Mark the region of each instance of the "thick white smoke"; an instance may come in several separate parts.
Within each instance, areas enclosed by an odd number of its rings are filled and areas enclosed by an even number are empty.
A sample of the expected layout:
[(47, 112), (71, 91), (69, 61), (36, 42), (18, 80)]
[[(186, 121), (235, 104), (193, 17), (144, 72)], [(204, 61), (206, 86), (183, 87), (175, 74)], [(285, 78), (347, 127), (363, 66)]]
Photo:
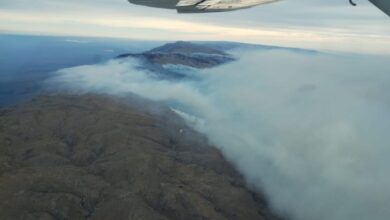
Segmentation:
[(83, 92), (94, 92), (124, 95), (130, 91), (151, 99), (170, 102), (179, 114), (190, 119), (195, 128), (207, 134), (211, 141), (215, 143), (246, 177), (249, 185), (265, 190), (273, 206), (276, 210), (297, 220), (386, 220), (390, 218), (390, 159), (390, 66), (387, 58), (350, 55), (318, 55), (278, 51), (261, 52), (257, 51), (242, 51), (235, 54), (241, 60), (220, 67), (198, 72), (200, 80), (176, 81), (161, 81), (150, 74), (135, 67), (140, 64), (133, 60), (113, 61), (101, 65), (85, 66), (60, 70), (50, 82)]

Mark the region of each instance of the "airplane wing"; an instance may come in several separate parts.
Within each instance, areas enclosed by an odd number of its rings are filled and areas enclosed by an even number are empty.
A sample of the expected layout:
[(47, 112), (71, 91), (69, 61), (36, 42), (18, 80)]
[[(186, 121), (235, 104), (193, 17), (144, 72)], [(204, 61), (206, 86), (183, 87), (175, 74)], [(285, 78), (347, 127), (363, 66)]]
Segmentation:
[(253, 7), (259, 5), (275, 2), (280, 0), (129, 0), (130, 3), (148, 6), (155, 7), (172, 9), (176, 9), (180, 13), (194, 13), (217, 12), (230, 11), (235, 10)]
[[(216, 12), (220, 12), (236, 10), (248, 8), (263, 4), (272, 3), (280, 0), (128, 0), (130, 3), (147, 6), (154, 7), (172, 9), (176, 9), (180, 13), (195, 13)], [(379, 8), (388, 15), (390, 16), (390, 0), (368, 0), (372, 3)], [(350, 0), (351, 4), (356, 5), (352, 0)]]
[(253, 7), (259, 5), (270, 3), (278, 1), (279, 0), (180, 0), (177, 5), (177, 11), (180, 13), (193, 13), (212, 12), (229, 11), (248, 8)]
[(371, 2), (379, 8), (388, 15), (390, 16), (390, 0), (370, 0), (370, 2)]

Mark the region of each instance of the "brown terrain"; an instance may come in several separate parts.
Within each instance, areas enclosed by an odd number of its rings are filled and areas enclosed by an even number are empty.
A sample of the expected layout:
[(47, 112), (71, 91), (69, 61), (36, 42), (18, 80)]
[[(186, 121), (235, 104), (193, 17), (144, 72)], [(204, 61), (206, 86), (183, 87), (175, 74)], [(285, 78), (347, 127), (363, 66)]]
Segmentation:
[(170, 43), (164, 45), (143, 53), (137, 54), (127, 53), (129, 54), (123, 54), (117, 57), (117, 59), (121, 59), (130, 57), (137, 58), (145, 62), (150, 65), (150, 64), (159, 66), (167, 64), (180, 65), (187, 66), (200, 69), (209, 68), (215, 67), (223, 64), (231, 62), (237, 60), (221, 50), (214, 49), (210, 47), (202, 45), (189, 42), (179, 41), (178, 42)]
[(174, 113), (162, 104), (154, 103), (135, 97), (123, 99), (90, 95), (76, 96), (69, 95), (41, 96), (27, 103), (0, 111), (0, 220), (22, 219), (27, 220), (83, 220), (87, 219), (96, 220), (196, 220), (237, 220), (274, 220), (279, 219), (271, 213), (262, 195), (251, 191), (245, 187), (245, 181), (224, 158), (218, 150), (208, 144), (205, 137), (191, 129)]

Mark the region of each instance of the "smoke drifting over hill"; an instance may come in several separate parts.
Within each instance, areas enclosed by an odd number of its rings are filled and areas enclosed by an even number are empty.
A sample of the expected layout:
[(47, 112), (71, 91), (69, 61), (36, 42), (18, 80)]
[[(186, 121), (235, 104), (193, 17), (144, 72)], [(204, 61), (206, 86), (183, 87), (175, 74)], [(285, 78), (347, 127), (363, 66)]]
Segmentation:
[(383, 220), (389, 218), (390, 190), (389, 160), (390, 100), (390, 68), (388, 58), (345, 55), (315, 55), (278, 51), (261, 52), (257, 51), (241, 51), (234, 54), (241, 60), (212, 69), (197, 71), (199, 80), (180, 80), (176, 81), (160, 80), (153, 74), (139, 68), (140, 63), (133, 59), (111, 61), (100, 65), (83, 66), (61, 70), (48, 82), (50, 86), (66, 88), (74, 92), (86, 93), (92, 92), (122, 95), (133, 93), (155, 100), (166, 102), (181, 115), (187, 118), (194, 127), (207, 134), (211, 141), (219, 147), (244, 175), (250, 185), (265, 190), (274, 208), (278, 211), (299, 220), (355, 220), (360, 219)]

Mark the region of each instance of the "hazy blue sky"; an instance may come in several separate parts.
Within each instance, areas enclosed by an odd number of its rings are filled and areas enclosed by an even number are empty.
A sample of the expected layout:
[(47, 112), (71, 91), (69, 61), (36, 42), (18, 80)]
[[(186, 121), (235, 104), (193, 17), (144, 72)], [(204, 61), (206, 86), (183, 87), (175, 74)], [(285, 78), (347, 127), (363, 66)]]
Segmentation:
[(178, 14), (173, 10), (158, 9), (132, 5), (125, 0), (33, 0), (0, 0), (0, 32), (7, 33), (47, 34), (58, 35), (87, 36), (116, 37), (137, 39), (160, 40), (227, 40), (301, 47), (317, 49), (390, 54), (390, 18), (373, 6), (366, 0), (356, 0), (358, 7), (351, 7), (347, 0), (285, 0), (277, 3), (245, 10), (226, 13), (200, 14)]

